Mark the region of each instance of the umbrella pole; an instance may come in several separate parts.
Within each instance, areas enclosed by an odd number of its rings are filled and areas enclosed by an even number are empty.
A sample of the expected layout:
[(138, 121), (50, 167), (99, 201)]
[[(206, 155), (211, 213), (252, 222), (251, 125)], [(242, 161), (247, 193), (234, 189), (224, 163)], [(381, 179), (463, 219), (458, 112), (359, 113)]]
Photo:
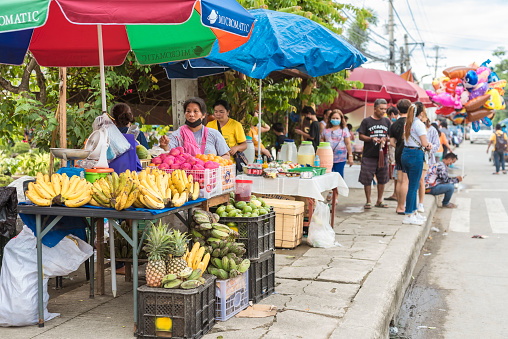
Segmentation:
[(365, 93), (364, 111), (364, 118), (366, 118), (366, 113), (367, 97), (367, 90)]
[(102, 107), (102, 112), (105, 113), (107, 112), (106, 105), (107, 107), (106, 94), (105, 84), (104, 55), (103, 50), (102, 29), (102, 25), (97, 25), (98, 35), (99, 52), (100, 74), (101, 97)]
[(258, 163), (262, 163), (261, 146), (261, 127), (262, 109), (261, 103), (262, 101), (262, 96), (261, 98), (262, 92), (262, 79), (259, 79), (259, 107), (258, 136), (258, 156), (257, 161)]

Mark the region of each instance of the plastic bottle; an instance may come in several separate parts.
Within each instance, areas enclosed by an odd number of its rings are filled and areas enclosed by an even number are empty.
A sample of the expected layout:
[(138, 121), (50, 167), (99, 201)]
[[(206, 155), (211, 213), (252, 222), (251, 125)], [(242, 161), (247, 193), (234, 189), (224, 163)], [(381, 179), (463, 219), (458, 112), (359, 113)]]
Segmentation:
[(314, 160), (314, 167), (320, 167), (320, 159), (318, 155), (315, 155)]
[(314, 148), (311, 141), (303, 141), (299, 148), (297, 157), (298, 163), (298, 164), (306, 166), (307, 165), (312, 166), (314, 162), (315, 152), (314, 153)]
[(286, 154), (285, 161), (290, 162), (294, 164), (298, 163), (297, 153), (297, 149), (293, 139), (285, 139), (283, 146), (287, 145), (285, 150)]
[(248, 136), (246, 138), (247, 143), (247, 147), (245, 151), (244, 150), (244, 155), (245, 155), (248, 161), (248, 164), (250, 164), (254, 163), (255, 159), (255, 149), (253, 144), (252, 137)]
[(316, 154), (316, 158), (319, 154), (320, 162), (320, 167), (326, 167), (326, 173), (328, 173), (332, 171), (333, 165), (333, 151), (331, 147), (329, 142), (321, 142), (318, 147)]
[(131, 124), (127, 132), (127, 134), (131, 134), (134, 135), (135, 138), (137, 138), (140, 132), (140, 129), (138, 123), (134, 123), (136, 124)]

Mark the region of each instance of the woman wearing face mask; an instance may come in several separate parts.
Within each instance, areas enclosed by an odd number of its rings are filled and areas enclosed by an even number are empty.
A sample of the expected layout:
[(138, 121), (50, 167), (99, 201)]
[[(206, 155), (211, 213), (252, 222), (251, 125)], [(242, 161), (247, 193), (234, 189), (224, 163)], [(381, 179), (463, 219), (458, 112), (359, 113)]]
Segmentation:
[(202, 123), (206, 115), (206, 107), (205, 102), (200, 98), (194, 97), (187, 100), (183, 105), (186, 119), (185, 124), (172, 133), (169, 138), (166, 136), (162, 136), (159, 141), (159, 146), (166, 151), (180, 146), (183, 147), (185, 152), (194, 156), (198, 154), (212, 154), (221, 156), (229, 160), (229, 153), (230, 149), (223, 137), (217, 130), (205, 127)]
[(322, 137), (321, 140), (325, 142), (330, 142), (334, 156), (334, 163), (332, 171), (337, 172), (343, 177), (344, 175), (344, 169), (346, 162), (351, 166), (353, 165), (353, 158), (350, 140), (350, 133), (345, 123), (343, 114), (340, 110), (336, 109), (331, 113)]
[(229, 117), (230, 113), (230, 106), (228, 102), (224, 100), (217, 100), (213, 105), (215, 121), (212, 121), (207, 124), (207, 128), (218, 130), (222, 135), (230, 148), (229, 155), (234, 156), (238, 152), (246, 151), (247, 143), (245, 133), (241, 124), (237, 121)]

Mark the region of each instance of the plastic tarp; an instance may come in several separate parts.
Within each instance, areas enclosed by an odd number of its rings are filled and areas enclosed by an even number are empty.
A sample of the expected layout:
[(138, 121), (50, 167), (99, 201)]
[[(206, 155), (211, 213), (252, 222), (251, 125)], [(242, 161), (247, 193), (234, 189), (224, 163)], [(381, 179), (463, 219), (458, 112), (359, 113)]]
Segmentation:
[(220, 53), (217, 42), (207, 59), (228, 67), (254, 78), (263, 79), (273, 71), (288, 69), (297, 69), (313, 77), (324, 75), (358, 67), (367, 60), (358, 50), (335, 33), (314, 21), (298, 15), (261, 9), (248, 11), (257, 19), (253, 29), (251, 37), (247, 43), (229, 52)]
[(10, 238), (10, 235), (14, 232), (16, 228), (17, 212), (17, 203), (18, 205), (17, 191), (15, 187), (0, 187), (0, 236), (2, 236)]

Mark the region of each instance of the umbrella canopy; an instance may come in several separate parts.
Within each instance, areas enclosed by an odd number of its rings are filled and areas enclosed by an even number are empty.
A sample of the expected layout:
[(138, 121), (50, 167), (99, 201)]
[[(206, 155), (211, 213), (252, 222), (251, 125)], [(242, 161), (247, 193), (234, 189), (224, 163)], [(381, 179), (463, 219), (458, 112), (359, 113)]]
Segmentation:
[(417, 95), (417, 91), (405, 80), (394, 73), (387, 71), (363, 68), (358, 68), (350, 73), (349, 80), (362, 82), (364, 85), (363, 89), (347, 90), (346, 93), (360, 100), (368, 102), (373, 102), (377, 99), (384, 99), (391, 103), (395, 103), (401, 99), (408, 99), (412, 101), (416, 101)]
[(250, 40), (245, 44), (231, 51), (223, 53), (215, 46), (207, 59), (236, 70), (252, 78), (263, 79), (273, 71), (288, 69), (297, 69), (313, 77), (337, 72), (347, 69), (351, 69), (359, 66), (367, 60), (357, 49), (345, 41), (338, 35), (319, 24), (302, 16), (288, 13), (259, 9), (249, 11), (256, 19), (256, 24), (252, 32)]
[(408, 84), (417, 91), (417, 98), (414, 100), (410, 100), (413, 101), (419, 101), (423, 103), (425, 107), (429, 108), (430, 107), (436, 107), (436, 106), (430, 99), (425, 90), (416, 84), (412, 82), (408, 81)]
[(160, 65), (165, 69), (168, 79), (196, 79), (200, 77), (214, 75), (222, 73), (231, 69), (221, 65), (206, 59), (207, 58), (201, 58), (199, 59), (194, 59), (170, 63), (162, 64)]
[(100, 64), (97, 25), (102, 25), (102, 34), (104, 45), (104, 64), (114, 66), (122, 64), (128, 52), (132, 50), (140, 64), (152, 64), (203, 57), (209, 54), (215, 41), (218, 41), (219, 52), (224, 52), (239, 46), (248, 40), (255, 18), (234, 0), (151, 0), (135, 1), (111, 0), (100, 2), (96, 0), (3, 0), (0, 6), (0, 63), (18, 65), (23, 63), (26, 52), (30, 50), (40, 66), (73, 67), (97, 66)]

